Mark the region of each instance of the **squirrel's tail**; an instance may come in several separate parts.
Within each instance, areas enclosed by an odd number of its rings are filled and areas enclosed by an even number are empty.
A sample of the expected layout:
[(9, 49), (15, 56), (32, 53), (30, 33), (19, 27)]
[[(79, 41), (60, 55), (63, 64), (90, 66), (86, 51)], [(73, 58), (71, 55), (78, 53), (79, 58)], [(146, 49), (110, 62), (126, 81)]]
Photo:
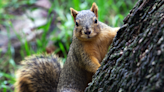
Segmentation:
[(59, 58), (55, 55), (37, 55), (32, 56), (25, 58), (25, 60), (21, 62), (21, 67), (17, 70), (16, 75), (17, 78), (16, 79), (15, 87), (17, 92), (56, 92), (57, 90), (57, 86), (60, 74), (61, 68), (60, 62)]

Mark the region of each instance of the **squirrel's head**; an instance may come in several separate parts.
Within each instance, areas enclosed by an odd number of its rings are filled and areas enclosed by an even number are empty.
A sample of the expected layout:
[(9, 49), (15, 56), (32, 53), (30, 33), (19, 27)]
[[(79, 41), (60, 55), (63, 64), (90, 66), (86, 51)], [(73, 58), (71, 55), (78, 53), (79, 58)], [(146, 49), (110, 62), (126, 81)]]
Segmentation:
[(79, 12), (75, 10), (72, 8), (70, 8), (71, 12), (72, 17), (73, 15), (75, 25), (74, 34), (77, 38), (84, 41), (88, 41), (92, 39), (98, 35), (100, 31), (99, 23), (98, 18), (98, 8), (96, 4), (97, 3), (93, 3), (91, 9), (89, 10), (84, 10)]

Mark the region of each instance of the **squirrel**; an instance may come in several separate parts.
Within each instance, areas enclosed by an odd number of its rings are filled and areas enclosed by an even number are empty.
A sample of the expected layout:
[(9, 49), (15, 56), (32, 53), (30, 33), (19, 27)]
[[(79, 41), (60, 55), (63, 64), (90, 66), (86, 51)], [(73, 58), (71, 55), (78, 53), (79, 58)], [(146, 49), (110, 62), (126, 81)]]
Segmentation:
[(16, 80), (16, 84), (15, 84), (17, 92), (84, 92), (84, 91), (88, 84), (92, 80), (92, 76), (98, 69), (101, 65), (100, 64), (107, 52), (110, 44), (112, 43), (113, 39), (117, 33), (119, 29), (119, 27), (115, 28), (113, 28), (99, 21), (98, 20), (98, 8), (96, 4), (97, 3), (93, 3), (91, 8), (89, 10), (85, 10), (79, 11), (79, 12), (72, 8), (70, 8), (71, 14), (73, 17), (75, 25), (73, 32), (72, 42), (70, 46), (66, 61), (63, 67), (64, 68), (61, 68), (57, 58), (55, 55), (55, 58), (47, 56), (38, 57), (34, 58), (30, 58), (23, 61), (22, 65), (23, 67), (19, 69), (18, 70), (16, 74), (18, 75), (17, 79)]

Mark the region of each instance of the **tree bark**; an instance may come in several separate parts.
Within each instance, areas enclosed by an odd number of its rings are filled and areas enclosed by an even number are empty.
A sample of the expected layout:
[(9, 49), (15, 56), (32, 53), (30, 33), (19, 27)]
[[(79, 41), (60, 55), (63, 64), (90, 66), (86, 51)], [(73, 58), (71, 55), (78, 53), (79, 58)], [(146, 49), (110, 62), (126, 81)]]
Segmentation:
[(164, 0), (139, 0), (132, 10), (130, 12), (128, 16), (124, 19), (124, 23), (123, 27), (119, 30), (112, 44), (111, 48), (105, 58), (101, 64), (102, 65), (93, 77), (92, 81), (86, 89), (85, 91), (88, 92), (164, 92)]

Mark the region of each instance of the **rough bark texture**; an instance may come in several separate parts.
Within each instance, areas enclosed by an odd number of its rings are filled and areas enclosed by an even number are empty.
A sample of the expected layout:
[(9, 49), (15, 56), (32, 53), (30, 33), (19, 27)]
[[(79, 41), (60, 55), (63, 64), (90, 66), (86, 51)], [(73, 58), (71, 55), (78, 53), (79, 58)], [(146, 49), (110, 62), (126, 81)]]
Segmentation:
[(135, 7), (131, 10), (129, 15), (124, 19), (124, 25), (119, 31), (113, 43), (111, 48), (108, 53), (105, 59), (103, 60), (102, 65), (93, 77), (92, 81), (86, 89), (85, 91), (88, 92), (164, 92), (164, 0), (139, 0)]

